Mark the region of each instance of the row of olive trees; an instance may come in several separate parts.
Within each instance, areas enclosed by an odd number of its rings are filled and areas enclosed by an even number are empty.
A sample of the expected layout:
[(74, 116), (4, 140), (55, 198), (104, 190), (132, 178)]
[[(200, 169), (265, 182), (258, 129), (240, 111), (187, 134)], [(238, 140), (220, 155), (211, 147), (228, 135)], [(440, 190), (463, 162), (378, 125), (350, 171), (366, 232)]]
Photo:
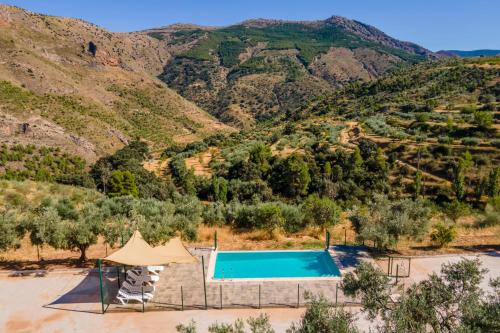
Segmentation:
[(21, 240), (27, 233), (32, 244), (38, 246), (48, 245), (56, 249), (74, 250), (80, 252), (80, 261), (86, 260), (86, 252), (90, 246), (97, 243), (99, 237), (103, 237), (106, 243), (112, 246), (125, 243), (136, 229), (142, 233), (146, 241), (154, 245), (165, 242), (179, 232), (186, 238), (191, 239), (195, 238), (197, 225), (201, 222), (201, 216), (203, 208), (200, 202), (195, 198), (179, 196), (170, 201), (159, 201), (155, 199), (137, 199), (130, 196), (112, 198), (104, 198), (97, 201), (78, 206), (66, 198), (56, 201), (47, 198), (36, 208), (23, 215), (18, 212), (8, 211), (0, 213), (0, 251), (18, 247)]
[(257, 229), (268, 231), (270, 235), (274, 235), (278, 232), (284, 231), (291, 233), (299, 231), (303, 229), (307, 226), (313, 226), (323, 230), (338, 223), (340, 218), (341, 208), (331, 199), (314, 194), (309, 196), (300, 204), (291, 204), (279, 201), (271, 202), (258, 202), (251, 204), (242, 204), (236, 201), (233, 201), (227, 204), (220, 202), (211, 203), (206, 206), (203, 213), (203, 218), (206, 223), (210, 225), (218, 225), (225, 224), (230, 225), (238, 229), (252, 230)]

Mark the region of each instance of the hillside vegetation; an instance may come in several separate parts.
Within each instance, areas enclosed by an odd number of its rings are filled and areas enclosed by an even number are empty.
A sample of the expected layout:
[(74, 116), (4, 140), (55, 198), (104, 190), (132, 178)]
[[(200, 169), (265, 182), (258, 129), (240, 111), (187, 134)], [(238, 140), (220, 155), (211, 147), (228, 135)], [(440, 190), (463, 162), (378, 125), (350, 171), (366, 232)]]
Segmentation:
[[(161, 71), (163, 65), (169, 57), (168, 51), (161, 47), (158, 40), (142, 34), (128, 34), (112, 33), (89, 23), (79, 20), (35, 14), (13, 7), (2, 5), (0, 9), (0, 120), (2, 124), (0, 136), (4, 142), (16, 135), (16, 140), (28, 144), (57, 146), (92, 161), (123, 146), (132, 138), (140, 137), (151, 143), (152, 147), (160, 148), (175, 141), (186, 142), (212, 133), (232, 130), (217, 121), (193, 104), (184, 99), (155, 78)], [(29, 124), (32, 131), (20, 133), (21, 124)], [(36, 130), (42, 126), (46, 127), (44, 131)]]
[(334, 87), (353, 81), (367, 81), (405, 64), (418, 62), (433, 56), (431, 52), (414, 44), (397, 41), (373, 27), (339, 17), (333, 17), (324, 21), (298, 22), (263, 20), (252, 20), (228, 27), (211, 29), (199, 27), (171, 27), (149, 31), (147, 35), (154, 36), (166, 44), (173, 56), (168, 62), (160, 78), (177, 91), (223, 120), (243, 127), (252, 125), (255, 120), (264, 120), (281, 113), (294, 111), (306, 101), (329, 91)]
[[(250, 21), (223, 29), (177, 26), (130, 34), (112, 34), (85, 22), (42, 16), (6, 6), (2, 7), (0, 65), (0, 140), (0, 173), (4, 203), (0, 211), (0, 250), (14, 250), (27, 240), (32, 245), (79, 252), (83, 262), (89, 249), (100, 241), (113, 246), (139, 228), (147, 240), (157, 245), (180, 233), (187, 241), (208, 241), (207, 230), (217, 226), (240, 247), (249, 241), (265, 241), (258, 246), (285, 247), (317, 247), (326, 230), (345, 235), (346, 241), (364, 243), (377, 250), (410, 253), (459, 251), (498, 246), (500, 222), (500, 161), (499, 138), (500, 64), (499, 57), (430, 59), (435, 55), (414, 44), (397, 41), (372, 27), (337, 17), (317, 22)], [(240, 132), (218, 121), (165, 86), (155, 75), (223, 120), (242, 126)], [(343, 72), (336, 72), (341, 59), (344, 63)], [(352, 64), (364, 68), (360, 73), (353, 70)]]

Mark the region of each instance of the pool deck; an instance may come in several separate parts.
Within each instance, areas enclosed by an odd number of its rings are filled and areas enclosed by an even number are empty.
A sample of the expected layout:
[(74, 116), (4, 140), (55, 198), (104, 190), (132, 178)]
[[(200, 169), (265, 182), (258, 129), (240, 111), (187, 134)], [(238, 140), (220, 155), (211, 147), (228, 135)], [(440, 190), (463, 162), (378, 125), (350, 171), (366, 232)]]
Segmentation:
[[(345, 303), (354, 303), (354, 300), (344, 297), (338, 287), (342, 277), (314, 278), (245, 279), (218, 280), (209, 277), (210, 268), (213, 270), (215, 250), (211, 249), (196, 249), (190, 251), (201, 260), (199, 264), (180, 264), (167, 267), (161, 274), (155, 292), (153, 300), (146, 305), (149, 309), (167, 309), (178, 310), (182, 308), (187, 309), (205, 309), (205, 301), (201, 257), (204, 256), (205, 269), (207, 304), (207, 308), (248, 308), (271, 307), (292, 307), (304, 305), (306, 291), (315, 294), (322, 294), (334, 303), (335, 301)], [(347, 246), (349, 247), (337, 246), (330, 248), (329, 252), (333, 260), (340, 270), (342, 275), (353, 269), (360, 260), (372, 260), (369, 254), (361, 247)], [(123, 305), (111, 304), (110, 311), (133, 307), (137, 309), (138, 305)], [(110, 295), (116, 292), (111, 288)]]

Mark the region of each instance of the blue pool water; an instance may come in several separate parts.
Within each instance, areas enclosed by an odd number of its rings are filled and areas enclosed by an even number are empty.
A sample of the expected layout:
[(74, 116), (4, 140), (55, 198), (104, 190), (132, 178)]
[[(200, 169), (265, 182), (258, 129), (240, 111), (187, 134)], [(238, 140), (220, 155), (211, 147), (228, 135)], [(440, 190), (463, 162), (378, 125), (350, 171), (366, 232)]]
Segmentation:
[(340, 276), (340, 272), (327, 251), (236, 251), (234, 252), (218, 252), (216, 258), (214, 274), (214, 279), (253, 278), (267, 278), (330, 277)]

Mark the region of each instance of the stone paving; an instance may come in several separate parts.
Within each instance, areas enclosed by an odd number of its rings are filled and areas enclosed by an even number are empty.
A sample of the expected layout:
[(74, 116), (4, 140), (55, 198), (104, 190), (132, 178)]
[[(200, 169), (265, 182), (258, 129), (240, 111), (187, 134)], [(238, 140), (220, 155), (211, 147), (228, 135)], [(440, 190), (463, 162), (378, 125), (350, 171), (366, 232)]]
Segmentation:
[[(293, 279), (284, 281), (206, 281), (207, 308), (225, 308), (294, 307), (304, 305), (306, 291), (315, 294), (321, 294), (332, 303), (355, 303), (355, 301), (344, 296), (339, 287), (340, 279), (320, 280), (308, 280)], [(145, 305), (145, 311), (158, 310), (205, 309), (205, 298), (201, 257), (204, 256), (205, 270), (207, 275), (210, 257), (214, 252), (210, 249), (189, 249), (199, 260), (200, 264), (179, 264), (167, 266), (161, 274), (152, 300)], [(330, 249), (332, 258), (343, 274), (353, 269), (359, 260), (371, 260), (369, 255), (361, 247), (349, 246), (337, 246)], [(142, 304), (118, 305), (113, 299), (117, 289), (116, 272), (111, 271), (105, 280), (107, 300), (111, 303), (107, 311), (115, 311), (131, 309), (142, 311)]]

